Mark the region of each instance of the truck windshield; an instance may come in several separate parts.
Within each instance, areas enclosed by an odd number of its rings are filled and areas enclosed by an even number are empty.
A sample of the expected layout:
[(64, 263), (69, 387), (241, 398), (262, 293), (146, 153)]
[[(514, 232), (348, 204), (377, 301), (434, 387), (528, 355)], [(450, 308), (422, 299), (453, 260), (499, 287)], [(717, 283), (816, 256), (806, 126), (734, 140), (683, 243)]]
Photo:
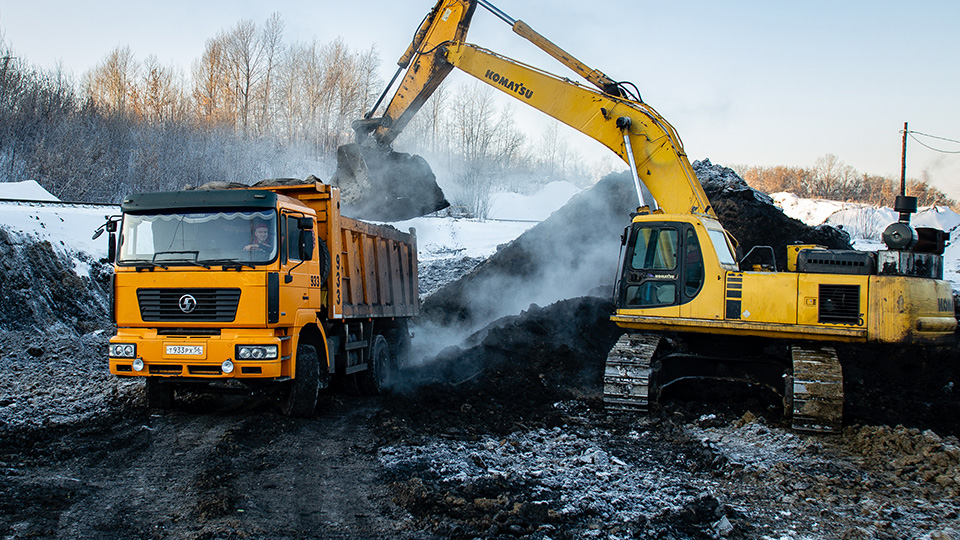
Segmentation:
[(229, 264), (261, 264), (275, 260), (277, 253), (277, 219), (275, 211), (219, 211), (207, 212), (144, 214), (125, 214), (119, 241), (118, 262), (125, 265), (168, 266), (187, 266)]

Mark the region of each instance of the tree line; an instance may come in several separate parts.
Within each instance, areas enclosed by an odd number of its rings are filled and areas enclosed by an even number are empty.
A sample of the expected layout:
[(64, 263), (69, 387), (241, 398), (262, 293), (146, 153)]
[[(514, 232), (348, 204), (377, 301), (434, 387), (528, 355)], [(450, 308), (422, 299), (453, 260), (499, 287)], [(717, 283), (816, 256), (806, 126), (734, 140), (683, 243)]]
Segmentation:
[[(128, 46), (118, 46), (76, 81), (61, 71), (42, 71), (16, 55), (10, 44), (0, 42), (0, 181), (36, 180), (58, 198), (75, 201), (117, 202), (130, 192), (180, 189), (215, 181), (253, 182), (266, 178), (315, 176), (328, 179), (333, 172), (337, 147), (353, 140), (352, 121), (362, 117), (372, 106), (384, 83), (377, 75), (382, 60), (375, 47), (355, 51), (338, 38), (328, 42), (286, 43), (282, 18), (277, 13), (261, 24), (245, 20), (207, 40), (202, 55), (194, 61), (187, 76), (178, 66), (164, 66), (152, 55), (140, 61)], [(511, 188), (521, 176), (539, 181), (570, 180), (582, 182), (590, 177), (571, 151), (557, 154), (567, 143), (549, 129), (543, 144), (527, 141), (527, 135), (512, 123), (511, 111), (494, 103), (493, 90), (469, 83), (454, 87), (444, 84), (395, 143), (397, 150), (424, 154), (448, 189), (448, 199), (483, 216), (492, 191)]]
[[(261, 23), (245, 20), (207, 40), (203, 51), (186, 74), (178, 66), (162, 65), (154, 55), (140, 60), (128, 46), (118, 46), (76, 81), (62, 72), (37, 69), (15, 54), (10, 44), (0, 41), (0, 181), (36, 180), (61, 200), (117, 203), (131, 192), (173, 190), (220, 181), (251, 183), (268, 177), (332, 177), (337, 147), (354, 139), (351, 123), (369, 111), (385, 84), (378, 76), (382, 58), (375, 47), (356, 51), (340, 40), (286, 43), (282, 18), (276, 14)], [(443, 83), (393, 145), (399, 151), (422, 154), (433, 167), (450, 201), (482, 217), (488, 213), (492, 194), (497, 191), (527, 192), (546, 182), (564, 180), (586, 187), (596, 178), (596, 171), (566, 138), (553, 120), (537, 135), (516, 125), (514, 105), (496, 100), (496, 91), (479, 82)], [(738, 167), (737, 172), (756, 188), (766, 192), (791, 191), (801, 196), (891, 204), (895, 184), (889, 179), (859, 173), (830, 155), (811, 168), (777, 167)], [(956, 204), (924, 181), (910, 181), (907, 193), (918, 195), (921, 204)]]
[[(813, 167), (768, 166), (733, 166), (734, 170), (752, 187), (766, 193), (789, 192), (800, 197), (862, 203), (877, 206), (892, 206), (896, 196), (900, 194), (900, 179), (863, 173), (844, 163), (836, 155), (829, 154), (817, 159)], [(938, 189), (930, 185), (926, 179), (906, 179), (905, 190), (907, 195), (917, 197), (919, 206), (947, 206), (960, 211), (957, 202)]]

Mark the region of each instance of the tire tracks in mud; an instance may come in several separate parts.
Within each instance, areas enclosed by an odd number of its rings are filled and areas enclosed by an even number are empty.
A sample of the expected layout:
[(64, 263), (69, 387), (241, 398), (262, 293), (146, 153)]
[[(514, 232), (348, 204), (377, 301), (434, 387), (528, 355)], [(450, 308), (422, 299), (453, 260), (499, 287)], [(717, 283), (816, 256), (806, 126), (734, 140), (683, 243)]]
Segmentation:
[(0, 435), (0, 500), (0, 537), (87, 538), (402, 538), (411, 534), (423, 539), (422, 532), (405, 530), (405, 513), (391, 502), (389, 490), (381, 478), (373, 417), (382, 407), (377, 399), (338, 396), (324, 398), (315, 417), (303, 420), (282, 417), (269, 402), (233, 404), (226, 398), (207, 397), (187, 402), (181, 408), (159, 413), (136, 409), (119, 416), (104, 416), (75, 425)]

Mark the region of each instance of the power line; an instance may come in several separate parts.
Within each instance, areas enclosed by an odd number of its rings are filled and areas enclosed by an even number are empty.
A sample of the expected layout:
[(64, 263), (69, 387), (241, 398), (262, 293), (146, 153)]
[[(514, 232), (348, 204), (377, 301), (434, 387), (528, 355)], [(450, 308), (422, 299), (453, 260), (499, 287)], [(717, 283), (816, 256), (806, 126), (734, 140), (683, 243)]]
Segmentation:
[(906, 133), (909, 134), (912, 139), (923, 146), (933, 151), (948, 154), (960, 154), (960, 150), (956, 151), (951, 151), (935, 148), (925, 143), (915, 136), (918, 135), (931, 138), (958, 144), (960, 144), (960, 141), (948, 138), (928, 134), (911, 130), (907, 130)]
[(936, 136), (927, 134), (920, 132), (912, 130), (908, 133), (920, 135), (928, 137), (946, 141), (960, 144), (960, 141), (943, 137)]
[[(907, 132), (913, 140), (925, 147), (931, 150), (939, 153), (950, 154), (960, 154), (960, 150), (956, 151), (951, 151), (935, 148), (925, 143), (919, 139), (913, 134), (916, 132)], [(949, 141), (951, 139), (943, 139)], [(957, 141), (950, 141), (953, 142), (959, 142)]]

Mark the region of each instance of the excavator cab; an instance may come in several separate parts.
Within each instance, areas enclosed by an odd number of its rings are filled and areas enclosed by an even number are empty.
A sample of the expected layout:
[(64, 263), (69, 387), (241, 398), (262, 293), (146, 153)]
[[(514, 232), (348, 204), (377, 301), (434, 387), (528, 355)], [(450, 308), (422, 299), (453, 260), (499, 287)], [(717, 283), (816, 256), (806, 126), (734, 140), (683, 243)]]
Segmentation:
[(627, 255), (624, 267), (620, 304), (626, 307), (653, 307), (683, 304), (690, 301), (701, 291), (704, 281), (704, 264), (701, 246), (695, 231), (691, 225), (683, 223), (647, 223), (640, 227), (636, 227), (631, 237), (631, 244), (627, 248)]

